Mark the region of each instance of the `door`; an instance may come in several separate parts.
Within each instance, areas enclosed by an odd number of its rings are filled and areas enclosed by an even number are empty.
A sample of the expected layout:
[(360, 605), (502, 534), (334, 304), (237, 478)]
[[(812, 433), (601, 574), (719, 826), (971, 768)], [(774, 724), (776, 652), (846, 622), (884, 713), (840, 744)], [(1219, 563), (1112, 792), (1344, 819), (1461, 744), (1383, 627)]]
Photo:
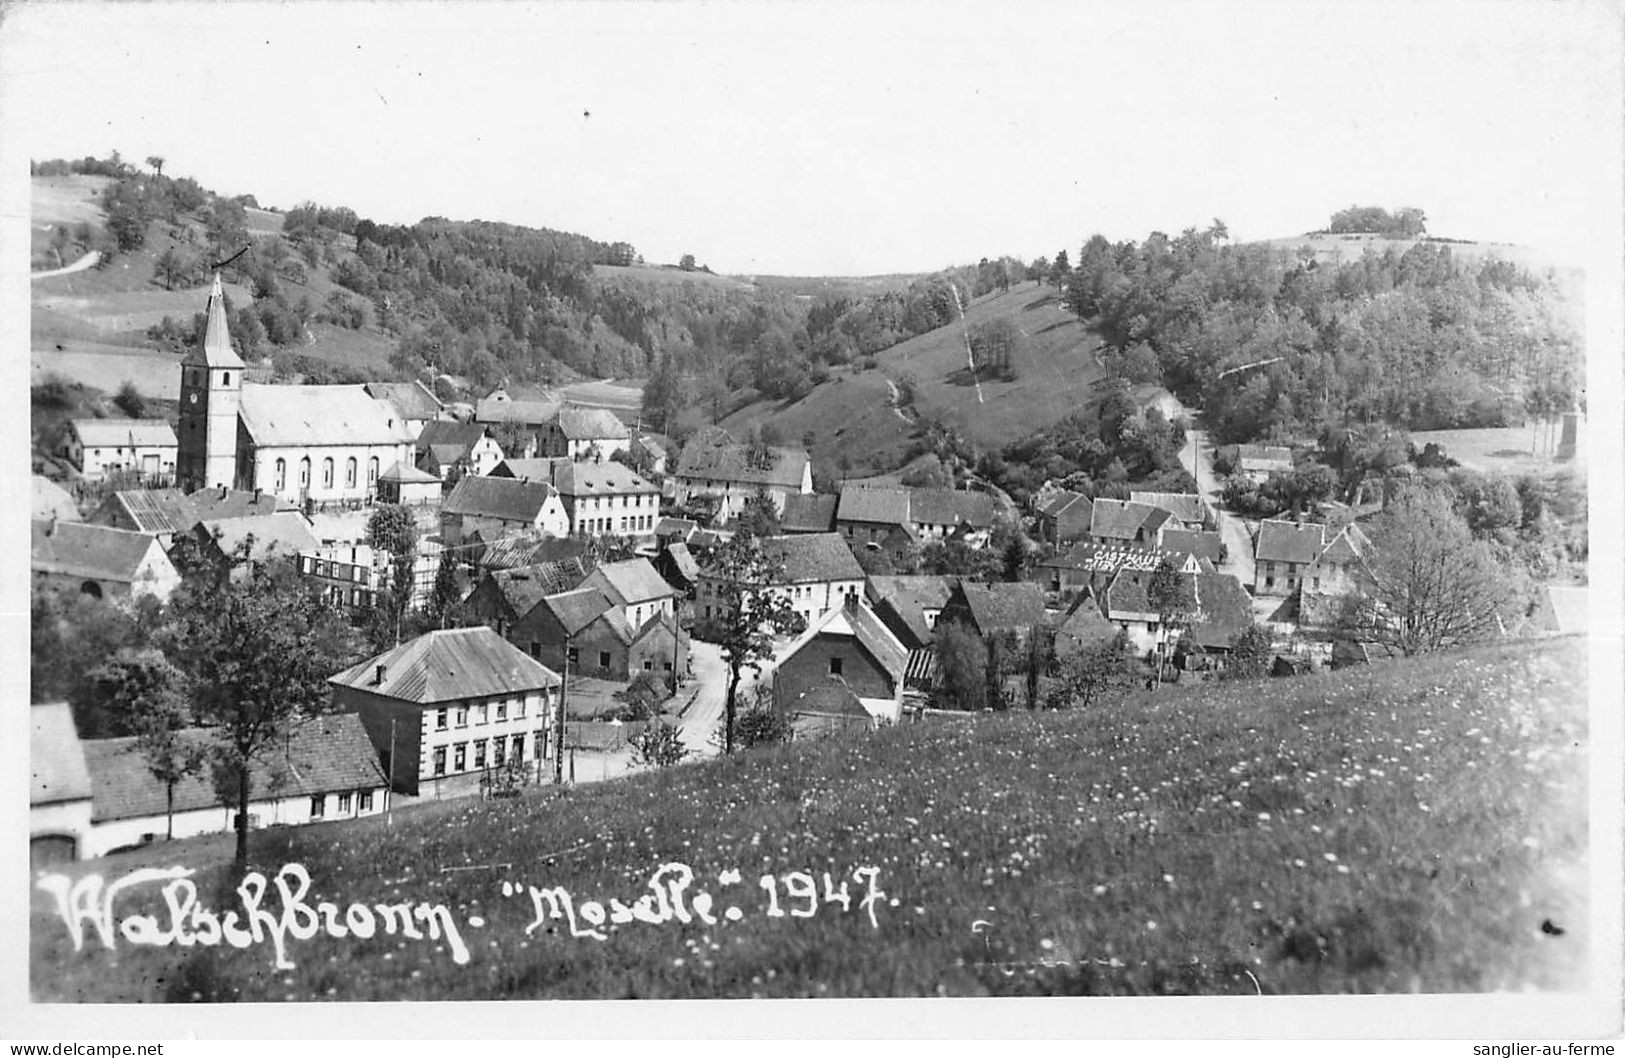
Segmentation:
[(73, 862), (77, 854), (77, 840), (69, 835), (53, 834), (33, 837), (30, 841), (30, 867), (32, 871)]
[(160, 457), (157, 453), (142, 456), (142, 474), (149, 479), (158, 477), (160, 473)]

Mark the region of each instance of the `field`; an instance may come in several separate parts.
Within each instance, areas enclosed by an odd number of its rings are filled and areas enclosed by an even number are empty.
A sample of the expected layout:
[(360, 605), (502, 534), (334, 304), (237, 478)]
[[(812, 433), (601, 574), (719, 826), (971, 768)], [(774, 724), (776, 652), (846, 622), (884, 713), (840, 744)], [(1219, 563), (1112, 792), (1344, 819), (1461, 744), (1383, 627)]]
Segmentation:
[[(764, 750), (564, 792), (533, 788), (515, 802), (450, 801), (384, 818), (256, 832), (253, 859), (268, 876), (295, 862), (313, 879), (303, 903), (333, 902), (334, 929), (288, 912), (284, 968), (275, 968), (274, 929), (243, 946), (138, 946), (110, 931), (111, 952), (90, 927), (78, 952), (48, 892), (34, 889), (30, 936), (34, 1001), (224, 1001), (1124, 994), (1436, 993), (1583, 988), (1588, 964), (1586, 650), (1579, 639), (1497, 644), (1467, 652), (1288, 679), (1138, 692), (1083, 712), (988, 715), (907, 725), (844, 744)], [(203, 907), (245, 910), (225, 863), (230, 841), (215, 837), (74, 866), (75, 879), (100, 870), (109, 883), (138, 867), (189, 866)], [(421, 901), (437, 936), (360, 930), (374, 915), (350, 906)], [(172, 916), (154, 884), (124, 890), (114, 916), (156, 915), (150, 930), (169, 931)], [(274, 884), (264, 900), (265, 919), (284, 921)], [(336, 936), (353, 913), (358, 934)], [(671, 888), (687, 867), (693, 884)]]
[(686, 271), (673, 267), (668, 268), (646, 265), (625, 267), (599, 264), (593, 266), (593, 274), (602, 282), (638, 282), (655, 286), (679, 286), (686, 282), (692, 282), (699, 285), (727, 289), (748, 289), (751, 284), (740, 279), (701, 271)]
[(1420, 449), (1430, 442), (1440, 444), (1451, 458), (1472, 469), (1515, 477), (1527, 473), (1549, 474), (1568, 467), (1583, 476), (1586, 467), (1585, 424), (1583, 418), (1579, 426), (1576, 458), (1570, 462), (1560, 462), (1555, 457), (1556, 446), (1561, 436), (1560, 426), (1550, 430), (1543, 424), (1504, 428), (1421, 431), (1410, 434), (1411, 443)]

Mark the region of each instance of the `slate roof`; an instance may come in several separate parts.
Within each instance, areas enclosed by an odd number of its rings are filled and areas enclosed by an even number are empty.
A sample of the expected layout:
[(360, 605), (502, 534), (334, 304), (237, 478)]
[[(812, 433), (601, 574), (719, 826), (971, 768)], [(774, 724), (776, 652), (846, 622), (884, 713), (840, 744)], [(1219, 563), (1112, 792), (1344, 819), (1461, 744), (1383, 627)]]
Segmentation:
[(404, 422), (392, 409), (371, 398), (361, 385), (266, 385), (247, 383), (242, 388), (239, 409), (240, 420), (256, 446), (298, 446), (321, 447), (373, 444), (399, 445), (413, 440)]
[(839, 497), (831, 495), (794, 493), (786, 496), (784, 510), (780, 519), (781, 528), (786, 532), (827, 532), (833, 529)]
[(1162, 526), (1172, 517), (1168, 512), (1147, 504), (1107, 499), (1095, 499), (1093, 503), (1090, 531), (1091, 535), (1132, 541), (1141, 530), (1149, 534)]
[(676, 592), (644, 557), (624, 561), (601, 564), (588, 579), (596, 585), (607, 586), (609, 595), (623, 606), (670, 597)]
[(1323, 561), (1339, 565), (1347, 565), (1362, 559), (1369, 553), (1371, 548), (1370, 541), (1358, 525), (1351, 523), (1337, 533), (1327, 545), (1319, 557)]
[(1313, 562), (1325, 548), (1324, 526), (1307, 522), (1301, 525), (1288, 521), (1269, 519), (1260, 523), (1255, 549), (1256, 560), (1306, 564)]
[(865, 574), (848, 546), (836, 533), (797, 534), (765, 538), (762, 542), (764, 552), (782, 559), (784, 566), (783, 583), (789, 584), (843, 580), (864, 580)]
[(1223, 544), (1221, 534), (1216, 531), (1206, 531), (1165, 528), (1161, 537), (1163, 550), (1188, 553), (1216, 564), (1220, 561)]
[(206, 324), (204, 339), (200, 344), (190, 349), (182, 361), (182, 365), (222, 368), (242, 368), (244, 364), (231, 345), (224, 303), (224, 294), (220, 274), (216, 272), (205, 310)]
[(910, 497), (906, 490), (869, 487), (848, 483), (842, 486), (836, 511), (836, 522), (857, 522), (887, 525), (903, 525), (909, 521)]
[[(558, 686), (559, 676), (509, 643), (489, 627), (434, 630), (329, 677), (329, 682), (416, 704), (429, 704), (457, 699), (495, 696)], [(383, 682), (375, 679), (379, 664), (386, 668)]]
[(111, 418), (101, 419), (70, 419), (70, 424), (83, 446), (91, 448), (142, 447), (178, 447), (178, 442), (175, 433), (167, 421), (156, 419)]
[(658, 487), (643, 478), (628, 466), (611, 460), (595, 463), (563, 461), (555, 467), (553, 483), (560, 493), (567, 496), (626, 495), (641, 493), (659, 493)]
[(488, 571), (485, 576), (503, 598), (517, 619), (529, 613), (547, 595), (570, 589), (573, 585), (565, 584), (558, 571), (544, 566), (527, 566), (517, 568)]
[(426, 422), (416, 441), (416, 448), (421, 453), (434, 449), (437, 457), (444, 463), (443, 454), (455, 449), (459, 457), (466, 457), (472, 449), (486, 434), (486, 427), (476, 422), (459, 422), (448, 420), (435, 420)]
[(536, 520), (543, 506), (555, 491), (549, 484), (486, 476), (468, 475), (460, 479), (442, 505), (442, 514), (491, 517), (503, 520), (530, 523)]
[(1150, 603), (1148, 591), (1150, 577), (1134, 571), (1122, 571), (1113, 577), (1103, 594), (1103, 610), (1108, 617), (1115, 619), (1157, 613), (1156, 608)]
[(1058, 652), (1078, 649), (1115, 638), (1119, 629), (1101, 613), (1098, 602), (1089, 594), (1082, 594), (1055, 620), (1056, 648)]
[(780, 706), (781, 710), (794, 716), (849, 717), (872, 723), (872, 717), (862, 704), (861, 700), (841, 676), (826, 676), (823, 681), (814, 684), (790, 701)]
[(700, 528), (698, 523), (692, 520), (667, 517), (661, 517), (657, 522), (655, 528), (655, 536), (663, 538), (668, 538), (685, 541)]
[(509, 457), (500, 462), (492, 471), (490, 476), (527, 480), (551, 484), (554, 483), (555, 466), (570, 462), (566, 457), (550, 458), (546, 457), (524, 458)]
[(1271, 446), (1244, 444), (1238, 446), (1238, 464), (1243, 471), (1288, 470), (1292, 469), (1292, 457), (1290, 448), (1282, 446)]
[(1143, 491), (1130, 491), (1130, 502), (1141, 503), (1167, 511), (1180, 521), (1199, 523), (1209, 519), (1212, 513), (1205, 500), (1200, 495), (1187, 493), (1174, 493)]
[(676, 476), (683, 478), (718, 481), (744, 485), (769, 485), (800, 490), (809, 459), (808, 454), (802, 449), (783, 447), (770, 448), (773, 457), (770, 466), (755, 466), (748, 463), (749, 448), (745, 445), (708, 438), (696, 437), (683, 449)]
[(1193, 623), (1185, 634), (1191, 635), (1198, 644), (1207, 649), (1230, 649), (1234, 639), (1252, 623), (1251, 598), (1234, 575), (1218, 573), (1203, 573), (1195, 576), (1195, 596), (1200, 619)]
[(375, 399), (389, 402), (403, 419), (418, 420), (436, 420), (443, 410), (443, 404), (420, 382), (369, 382), (364, 387), (368, 394)]
[(513, 569), (548, 564), (560, 566), (560, 576), (576, 575), (576, 581), (555, 590), (572, 587), (591, 570), (591, 562), (586, 557), (587, 541), (577, 538), (544, 537), (536, 534), (505, 531), (491, 534), (492, 538), (486, 541), (483, 530), (470, 534), (469, 542), (484, 545), (479, 551), (478, 564), (487, 569)]
[(200, 524), (202, 530), (212, 537), (218, 531), (218, 545), (224, 554), (231, 556), (239, 544), (252, 535), (250, 558), (258, 562), (272, 555), (289, 556), (319, 548), (320, 544), (303, 515), (296, 512), (285, 511), (264, 515), (204, 520)]
[[(388, 785), (377, 754), (357, 713), (340, 713), (311, 718), (291, 730), (286, 740), (270, 749), (251, 765), (251, 804), (294, 797), (372, 789)], [(129, 818), (164, 817), (168, 797), (165, 785), (153, 777), (134, 738), (88, 740), (82, 743), (92, 777), (93, 797), (92, 821), (103, 822)], [(225, 806), (207, 769), (182, 780), (174, 789), (174, 810), (179, 812)], [(214, 743), (210, 729), (190, 728), (181, 734), (185, 740), (205, 745)]]
[(695, 582), (699, 575), (699, 566), (686, 544), (679, 542), (668, 545), (666, 551), (679, 574), (690, 584)]
[(557, 412), (556, 426), (566, 439), (573, 441), (611, 440), (630, 439), (630, 432), (623, 422), (612, 412), (599, 408), (564, 407)]
[(521, 425), (538, 427), (551, 421), (560, 409), (558, 403), (549, 401), (515, 400), (494, 394), (478, 401), (475, 413), (475, 421), (481, 423), (516, 423)]
[(41, 520), (48, 520), (55, 518), (65, 521), (75, 521), (82, 520), (75, 501), (71, 495), (54, 482), (39, 475), (32, 475), (32, 493), (31, 518)]
[(30, 806), (89, 799), (92, 795), (91, 778), (69, 705), (65, 701), (32, 704), (29, 756), (31, 771)]
[(899, 640), (912, 649), (923, 649), (933, 642), (933, 629), (925, 614), (926, 610), (942, 611), (958, 579), (952, 577), (919, 575), (915, 576), (877, 576), (869, 578), (868, 592), (875, 612)]
[(241, 490), (203, 489), (187, 495), (174, 488), (144, 490), (119, 490), (108, 496), (93, 516), (93, 520), (103, 524), (120, 523), (120, 527), (133, 526), (138, 531), (153, 535), (171, 534), (190, 531), (204, 519), (236, 518), (297, 510), (292, 503), (270, 493), (257, 493)]
[(1048, 622), (1042, 592), (1039, 586), (1030, 582), (1003, 582), (983, 585), (962, 580), (956, 591), (961, 594), (978, 630), (984, 635), (997, 631), (1023, 629)]
[(1076, 503), (1090, 503), (1089, 497), (1077, 492), (1059, 489), (1054, 489), (1034, 502), (1034, 513), (1050, 517), (1057, 517)]
[(613, 603), (604, 592), (595, 587), (583, 587), (544, 597), (539, 604), (548, 610), (569, 636), (573, 636), (602, 616), (609, 618), (611, 627), (623, 641), (630, 642), (630, 630), (615, 616)]
[(910, 494), (910, 519), (917, 525), (947, 525), (964, 524), (975, 531), (992, 527), (994, 517), (994, 506), (992, 497), (985, 493), (973, 491), (940, 489), (911, 489)]
[(135, 582), (138, 566), (158, 544), (152, 536), (137, 532), (81, 522), (58, 521), (54, 525), (47, 521), (31, 521), (31, 566), (33, 571), (129, 583)]
[(831, 609), (815, 621), (798, 637), (779, 662), (781, 668), (789, 659), (820, 636), (849, 636), (855, 639), (893, 679), (898, 686), (903, 682), (909, 654), (902, 642), (892, 633), (868, 606), (860, 601)]
[(379, 481), (397, 482), (402, 484), (417, 483), (437, 483), (441, 480), (433, 474), (422, 470), (403, 461), (398, 460), (380, 474)]

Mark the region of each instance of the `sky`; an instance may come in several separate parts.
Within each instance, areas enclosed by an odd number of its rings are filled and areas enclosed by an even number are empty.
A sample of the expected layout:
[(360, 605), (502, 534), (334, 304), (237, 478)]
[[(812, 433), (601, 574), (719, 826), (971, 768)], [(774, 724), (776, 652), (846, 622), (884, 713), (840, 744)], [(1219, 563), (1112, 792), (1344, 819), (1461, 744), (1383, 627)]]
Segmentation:
[(1117, 240), (1224, 221), (1235, 239), (1285, 237), (1324, 226), (1333, 211), (1356, 203), (1424, 208), (1433, 234), (1533, 245), (1572, 255), (1594, 232), (1599, 201), (1618, 207), (1619, 21), (1600, 4), (1408, 4), (696, 3), (396, 4), (364, 3), (25, 3), (0, 22), (3, 133), (31, 158), (160, 154), (167, 172), (283, 209), (307, 201), (348, 206), (381, 223), (411, 223), (426, 216), (509, 221), (631, 242), (650, 262), (673, 263), (685, 252), (726, 274), (867, 274), (925, 271), (1007, 253), (1025, 259), (1078, 248), (1095, 231)]

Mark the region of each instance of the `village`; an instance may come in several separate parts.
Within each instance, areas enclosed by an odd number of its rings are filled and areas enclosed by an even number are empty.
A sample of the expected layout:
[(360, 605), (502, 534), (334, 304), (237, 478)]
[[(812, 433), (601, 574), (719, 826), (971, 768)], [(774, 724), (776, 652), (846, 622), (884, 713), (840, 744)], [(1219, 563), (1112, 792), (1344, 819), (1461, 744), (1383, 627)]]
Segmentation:
[[(81, 594), (112, 608), (168, 598), (181, 582), (176, 547), (253, 564), (287, 560), (329, 609), (354, 615), (396, 590), (408, 612), (438, 601), (443, 623), (330, 676), (331, 706), (295, 722), (279, 745), (254, 760), (250, 828), (361, 817), (450, 797), (517, 797), (526, 786), (611, 780), (643, 766), (699, 759), (733, 748), (730, 695), (780, 741), (858, 737), (883, 725), (948, 721), (964, 712), (967, 680), (981, 710), (1028, 706), (1094, 686), (1057, 679), (1071, 659), (1109, 657), (1108, 671), (1145, 684), (1215, 679), (1234, 666), (1279, 676), (1367, 661), (1367, 645), (1337, 630), (1346, 602), (1365, 591), (1372, 545), (1348, 504), (1250, 522), (1220, 507), (1221, 477), (1199, 431), (1190, 431), (1182, 457), (1203, 493), (1132, 492), (1127, 500), (1094, 498), (1047, 483), (1022, 510), (997, 488), (911, 488), (890, 477), (840, 481), (835, 493), (815, 493), (808, 452), (712, 429), (690, 439), (673, 465), (662, 439), (610, 411), (499, 389), (473, 402), (444, 401), (424, 382), (281, 386), (254, 381), (234, 348), (217, 276), (202, 341), (180, 362), (178, 429), (159, 419), (73, 419), (60, 442), (87, 505), (44, 477), (35, 476), (31, 563), (35, 590)], [(100, 856), (157, 841), (234, 830), (237, 814), (200, 772), (162, 783), (135, 738), (81, 738), (66, 702), (33, 707), (31, 846), (35, 865)], [(1014, 577), (903, 573), (926, 544), (987, 551), (1002, 523), (1005, 537), (1032, 542)], [(1553, 587), (1517, 634), (1573, 631), (1584, 621), (1583, 589)], [(1231, 473), (1261, 486), (1294, 469), (1287, 446), (1240, 445)], [(746, 599), (775, 622), (754, 655), (727, 645), (726, 617)], [(748, 584), (718, 559), (737, 534), (754, 535), (766, 560)], [(374, 516), (385, 507), (409, 513), (411, 549), (382, 546)], [(941, 656), (970, 641), (975, 658)]]

